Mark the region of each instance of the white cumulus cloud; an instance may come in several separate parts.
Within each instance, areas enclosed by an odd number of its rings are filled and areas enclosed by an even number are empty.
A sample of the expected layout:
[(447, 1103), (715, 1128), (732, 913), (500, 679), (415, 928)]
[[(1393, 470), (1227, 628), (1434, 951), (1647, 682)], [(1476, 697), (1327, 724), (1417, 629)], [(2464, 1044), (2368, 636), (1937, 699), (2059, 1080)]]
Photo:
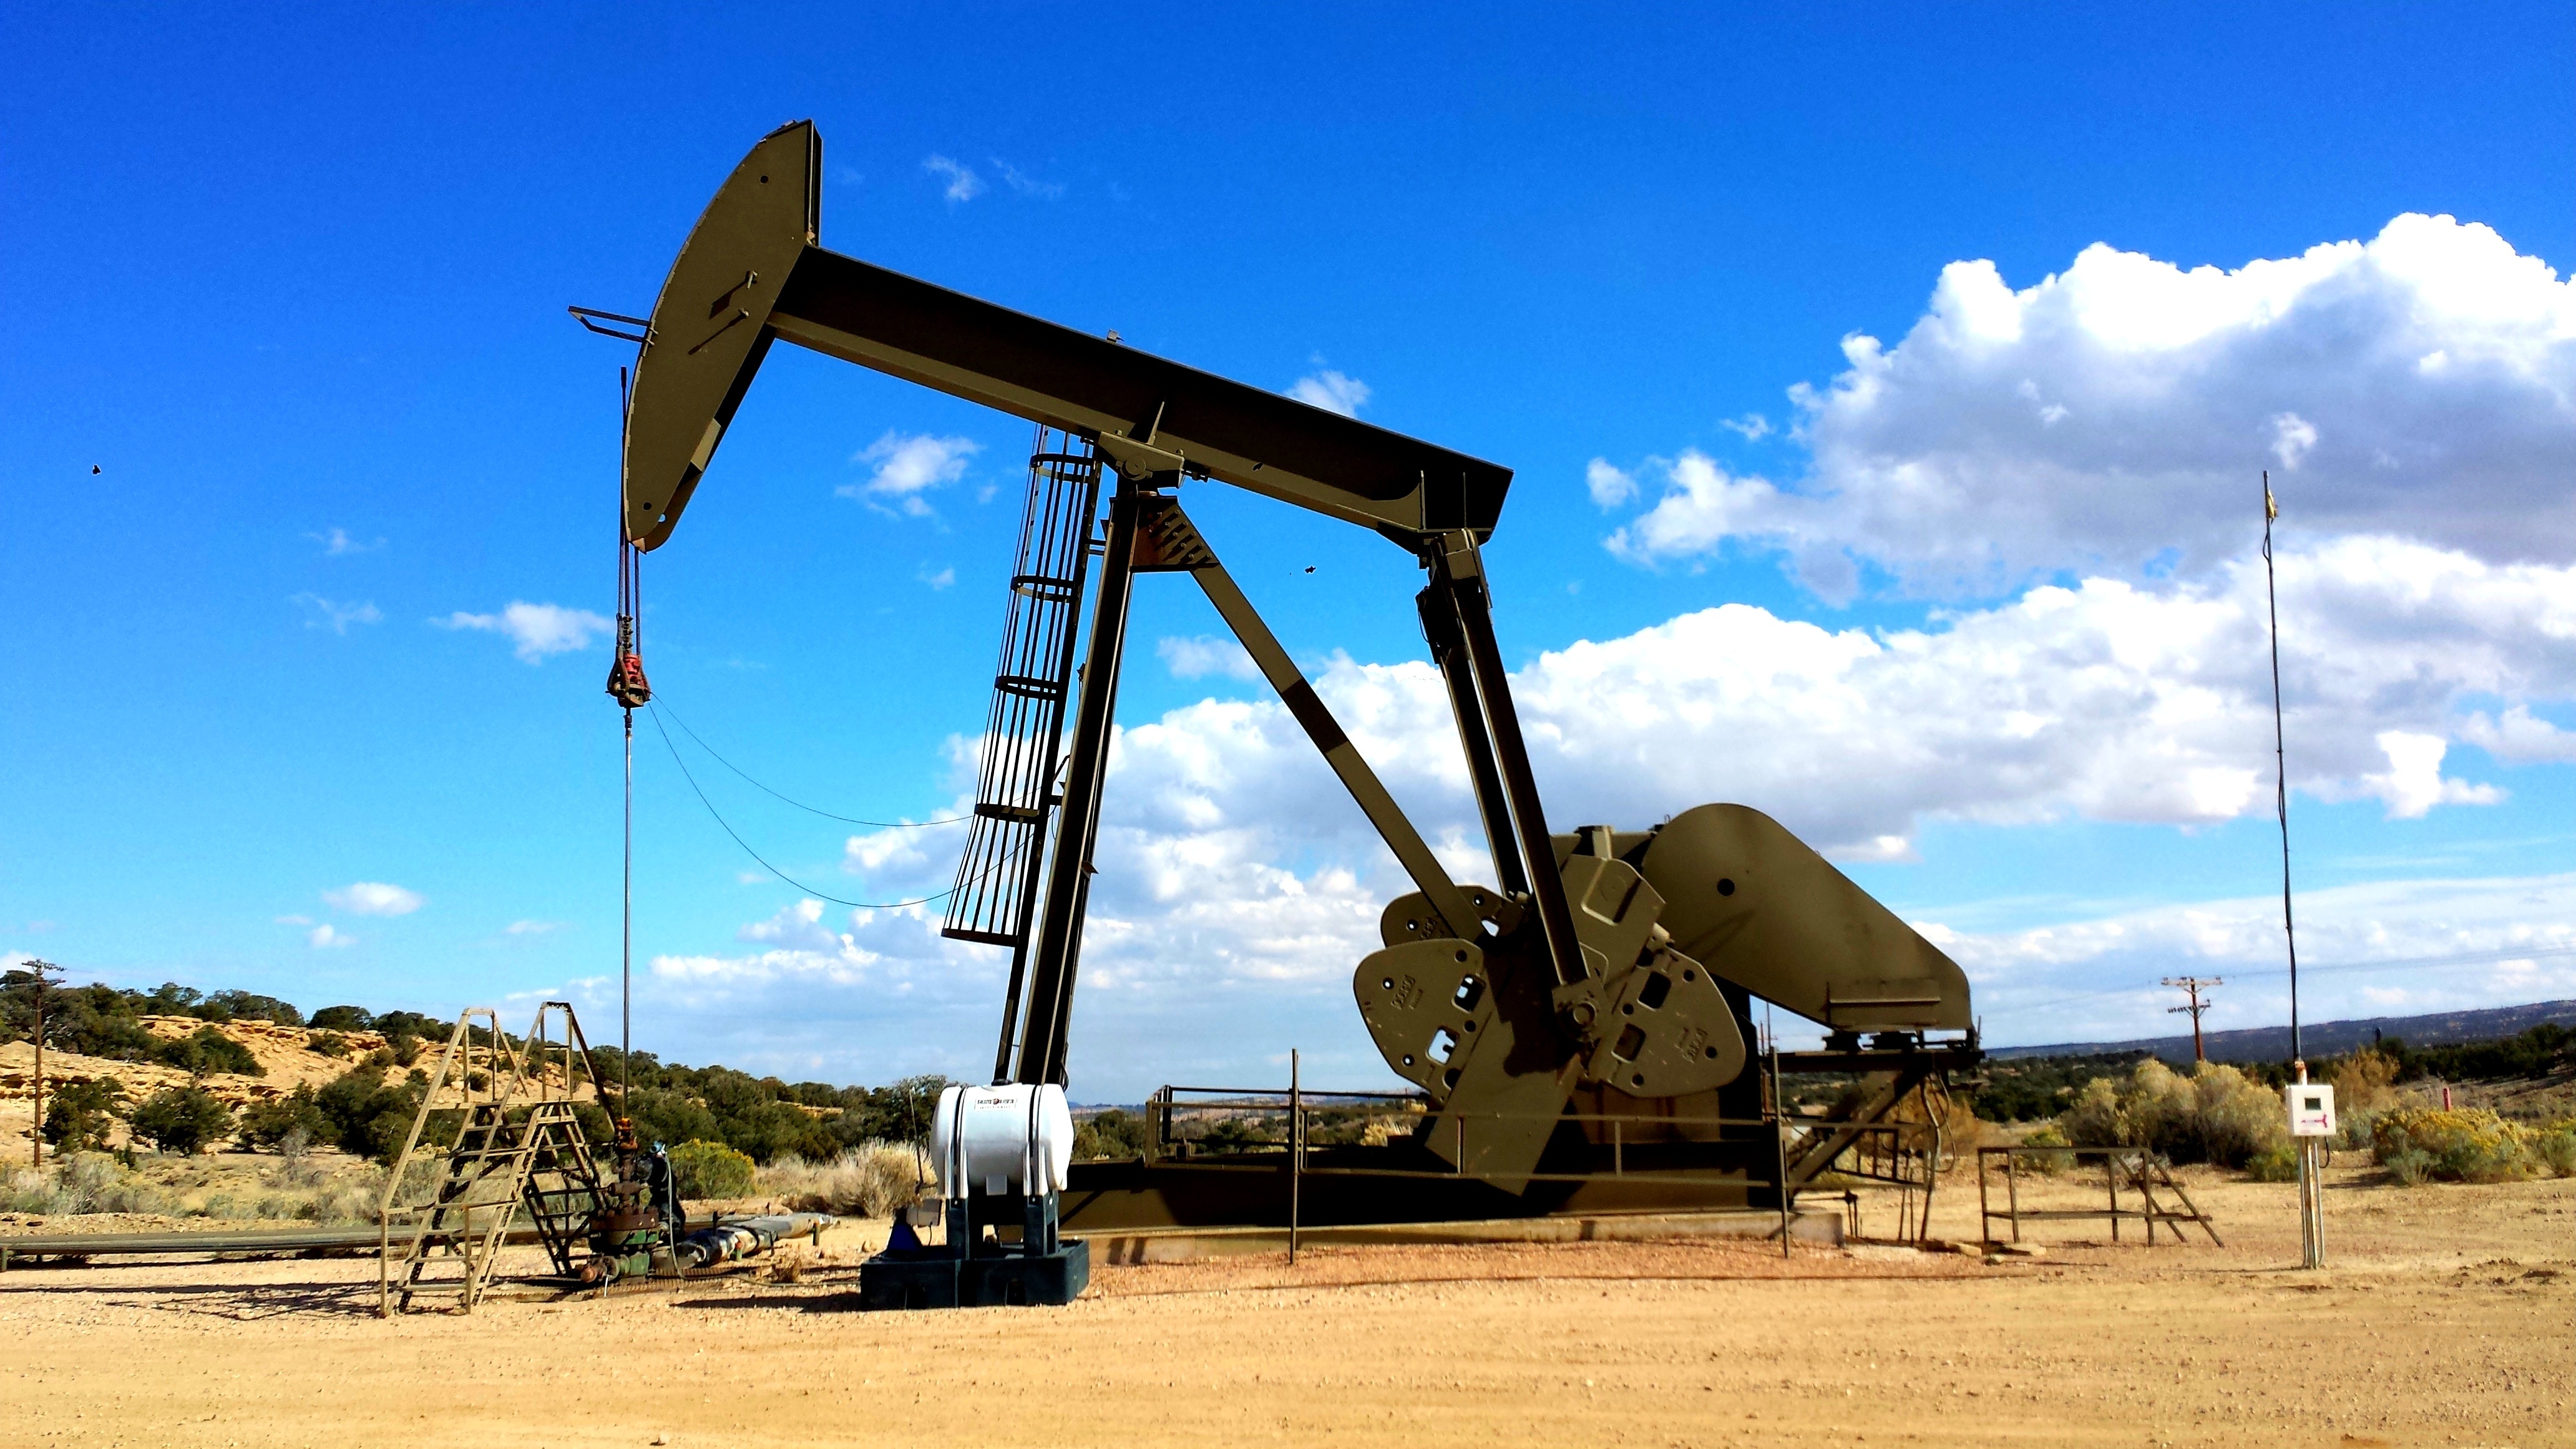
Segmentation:
[(890, 430), (851, 459), (874, 467), (867, 482), (847, 484), (835, 490), (839, 496), (854, 498), (891, 513), (874, 500), (889, 500), (906, 514), (920, 518), (933, 512), (922, 494), (955, 482), (963, 476), (968, 460), (981, 449), (978, 443), (963, 437), (941, 437), (924, 434), (909, 435)]
[(496, 614), (478, 614), (460, 611), (430, 622), (440, 628), (489, 632), (503, 635), (512, 641), (516, 658), (535, 665), (551, 655), (578, 651), (589, 648), (594, 637), (611, 634), (615, 623), (596, 612), (548, 603), (532, 603), (514, 600)]
[(294, 595), (290, 600), (305, 611), (307, 628), (326, 628), (336, 634), (345, 636), (352, 626), (376, 623), (382, 619), (381, 611), (371, 602), (337, 602), (308, 592)]
[(1324, 368), (1297, 379), (1287, 390), (1289, 396), (1315, 407), (1352, 417), (1369, 401), (1373, 390), (1364, 382), (1333, 369)]
[(1586, 471), (1586, 488), (1592, 501), (1598, 508), (1607, 509), (1628, 503), (1637, 493), (1637, 484), (1633, 475), (1608, 463), (1606, 459), (1596, 457), (1589, 462)]
[(324, 899), (335, 908), (356, 915), (398, 917), (416, 912), (426, 904), (425, 897), (411, 890), (389, 883), (360, 881), (345, 887), (323, 892)]
[(943, 197), (952, 204), (972, 200), (986, 189), (985, 183), (976, 172), (950, 157), (934, 153), (924, 159), (922, 166), (925, 171), (944, 180)]
[[(1993, 1042), (2036, 1044), (2171, 1034), (2171, 994), (2154, 983), (2177, 970), (2227, 976), (2207, 1025), (2212, 1029), (2282, 1024), (2288, 1018), (2286, 946), (2278, 894), (2147, 908), (2032, 929), (1984, 933), (1949, 930), (1936, 922), (1916, 922), (1968, 971)], [(2453, 1009), (2507, 1000), (2539, 1000), (2576, 994), (2576, 874), (2535, 877), (2403, 880), (2302, 891), (2297, 902), (2303, 1015), (2306, 1020)]]
[(2576, 353), (2576, 286), (2484, 225), (2409, 213), (2371, 239), (2319, 245), (2296, 257), (2190, 270), (2097, 243), (2062, 272), (2015, 291), (1989, 261), (1954, 262), (1943, 271), (1927, 312), (1893, 348), (1856, 333), (1843, 343), (1848, 369), (1825, 386), (1792, 389), (1812, 467), (1793, 487), (1735, 477), (1695, 454), (1663, 466), (1664, 492), (1612, 538), (1612, 550), (1641, 563), (1706, 554), (1732, 538), (1786, 550), (1819, 593), (1847, 598), (1856, 575), (1819, 564), (1826, 553), (1876, 564), (1918, 595), (1990, 595), (2061, 568), (2135, 579), (2153, 572), (2201, 573), (2239, 554), (2260, 523), (2258, 470), (2273, 467), (2285, 525), (2310, 537), (2365, 533), (2407, 538), (2498, 562), (2562, 560), (2576, 553)]
[(339, 556), (367, 552), (384, 547), (386, 540), (380, 537), (369, 543), (353, 537), (340, 527), (333, 527), (322, 533), (307, 533), (305, 537), (322, 544), (325, 555)]
[(1044, 181), (997, 157), (991, 161), (1010, 188), (1019, 195), (1044, 200), (1060, 199), (1067, 189), (1062, 183)]
[(1262, 677), (1258, 668), (1239, 642), (1231, 637), (1195, 636), (1167, 636), (1157, 640), (1156, 655), (1176, 679), (1196, 679), (1214, 675), (1241, 680), (1256, 680)]

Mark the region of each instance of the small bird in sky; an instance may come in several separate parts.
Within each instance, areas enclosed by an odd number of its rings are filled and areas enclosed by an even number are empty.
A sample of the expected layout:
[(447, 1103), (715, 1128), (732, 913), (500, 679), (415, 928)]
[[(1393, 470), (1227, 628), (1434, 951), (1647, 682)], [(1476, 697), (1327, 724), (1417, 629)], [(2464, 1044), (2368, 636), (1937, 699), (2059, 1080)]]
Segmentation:
[(102, 471), (100, 466), (94, 464), (91, 471), (93, 475), (99, 475)]
[(1307, 566), (1304, 571), (1306, 574), (1312, 574), (1316, 572), (1315, 566)]

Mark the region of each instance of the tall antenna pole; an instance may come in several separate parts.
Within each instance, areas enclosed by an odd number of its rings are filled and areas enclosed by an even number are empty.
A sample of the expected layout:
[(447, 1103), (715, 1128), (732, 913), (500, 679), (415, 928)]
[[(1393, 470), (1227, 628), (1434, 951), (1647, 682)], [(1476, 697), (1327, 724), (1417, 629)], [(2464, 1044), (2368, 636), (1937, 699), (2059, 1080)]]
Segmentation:
[[(619, 1115), (625, 1115), (631, 1088), (631, 975), (633, 812), (633, 704), (631, 697), (621, 696), (623, 723), (623, 839), (622, 843), (620, 1095)], [(640, 612), (640, 602), (631, 598), (637, 571), (633, 563), (631, 542), (625, 538), (622, 478), (623, 442), (630, 405), (628, 368), (620, 366), (621, 479), (620, 494), (620, 603)], [(619, 624), (621, 660), (637, 652), (636, 620), (621, 617)]]
[[(2282, 695), (2280, 682), (2276, 586), (2272, 526), (2278, 515), (2277, 503), (2269, 487), (2267, 470), (2263, 473), (2265, 526), (2262, 549), (2266, 570), (2276, 733), (2276, 808), (2281, 830), (2284, 928), (2289, 960), (2293, 1093), (2307, 1083), (2297, 990), (2297, 968), (2291, 884)], [(2302, 1135), (2296, 1138), (2299, 1197), (2302, 1233), (2303, 1267), (2312, 1270), (2323, 1266), (2323, 1237), (2321, 1137)]]
[(2276, 809), (2281, 833), (2284, 924), (2289, 964), (2292, 1065), (2297, 1079), (2304, 1082), (2306, 1074), (2299, 1013), (2297, 964), (2292, 904), (2290, 846), (2287, 819), (2286, 768), (2278, 638), (2277, 603), (2272, 526), (2278, 515), (2277, 503), (2268, 485), (2268, 469), (2262, 474), (2265, 512), (2262, 552), (2266, 570), (2272, 680), (2274, 691), (2276, 736)]

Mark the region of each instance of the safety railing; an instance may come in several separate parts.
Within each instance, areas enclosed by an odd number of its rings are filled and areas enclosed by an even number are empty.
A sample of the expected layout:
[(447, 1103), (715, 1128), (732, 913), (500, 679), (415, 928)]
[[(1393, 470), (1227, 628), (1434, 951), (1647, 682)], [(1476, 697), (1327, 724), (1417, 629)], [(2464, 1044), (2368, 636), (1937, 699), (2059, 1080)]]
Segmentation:
[[(2172, 1177), (2168, 1158), (2143, 1148), (2010, 1145), (1978, 1149), (1978, 1174), (1981, 1232), (1987, 1242), (2003, 1241), (1993, 1231), (1998, 1219), (2009, 1223), (2011, 1243), (2021, 1243), (2024, 1222), (2069, 1221), (2108, 1221), (2113, 1242), (2120, 1241), (2123, 1222), (2143, 1223), (2148, 1247), (2155, 1245), (2155, 1227), (2163, 1224), (2177, 1244), (2186, 1241), (2184, 1225), (2199, 1225), (2214, 1245), (2223, 1246), (2212, 1219), (2193, 1203), (2183, 1185)], [(2049, 1182), (2090, 1159), (2103, 1165), (2104, 1206), (2025, 1208), (2020, 1201), (2024, 1174)], [(1992, 1180), (2000, 1163), (2005, 1203), (1999, 1210), (1993, 1203)], [(2132, 1205), (2123, 1206), (2121, 1193), (2125, 1183)]]
[[(1768, 1157), (1770, 1172), (1746, 1184), (1775, 1191), (1784, 1234), (1797, 1197), (1825, 1177), (1881, 1183), (1898, 1188), (1897, 1238), (1926, 1236), (1941, 1135), (1937, 1121), (1858, 1122), (1779, 1113), (1769, 1090), (1760, 1115), (1476, 1112), (1439, 1109), (1422, 1093), (1174, 1086), (1159, 1089), (1147, 1103), (1145, 1157), (1219, 1167), (1275, 1167), (1296, 1181), (1305, 1177), (1475, 1181), (1519, 1191), (1525, 1184), (1599, 1182), (1703, 1187), (1742, 1164), (1688, 1163), (1693, 1149), (1749, 1148)], [(1471, 1165), (1477, 1124), (1576, 1124), (1600, 1156), (1584, 1169), (1494, 1173)], [(1446, 1166), (1402, 1167), (1381, 1161), (1353, 1162), (1335, 1148), (1376, 1147), (1415, 1141), (1446, 1158)], [(1858, 1197), (1841, 1189), (1840, 1204), (1857, 1228)]]

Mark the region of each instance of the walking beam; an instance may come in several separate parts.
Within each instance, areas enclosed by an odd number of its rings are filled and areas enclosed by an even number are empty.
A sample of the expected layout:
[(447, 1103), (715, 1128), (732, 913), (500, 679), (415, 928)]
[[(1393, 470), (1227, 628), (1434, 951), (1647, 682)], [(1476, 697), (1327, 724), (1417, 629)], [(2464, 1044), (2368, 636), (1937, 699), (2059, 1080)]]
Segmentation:
[(745, 158), (700, 217), (653, 308), (631, 398), (624, 470), (625, 531), (640, 549), (659, 547), (675, 526), (774, 339), (783, 340), (1083, 436), (1136, 439), (1172, 454), (1189, 476), (1213, 478), (1379, 531), (1411, 548), (1422, 538), (1460, 529), (1490, 534), (1512, 477), (1509, 469), (825, 250), (818, 245), (821, 142), (810, 121), (773, 131)]

